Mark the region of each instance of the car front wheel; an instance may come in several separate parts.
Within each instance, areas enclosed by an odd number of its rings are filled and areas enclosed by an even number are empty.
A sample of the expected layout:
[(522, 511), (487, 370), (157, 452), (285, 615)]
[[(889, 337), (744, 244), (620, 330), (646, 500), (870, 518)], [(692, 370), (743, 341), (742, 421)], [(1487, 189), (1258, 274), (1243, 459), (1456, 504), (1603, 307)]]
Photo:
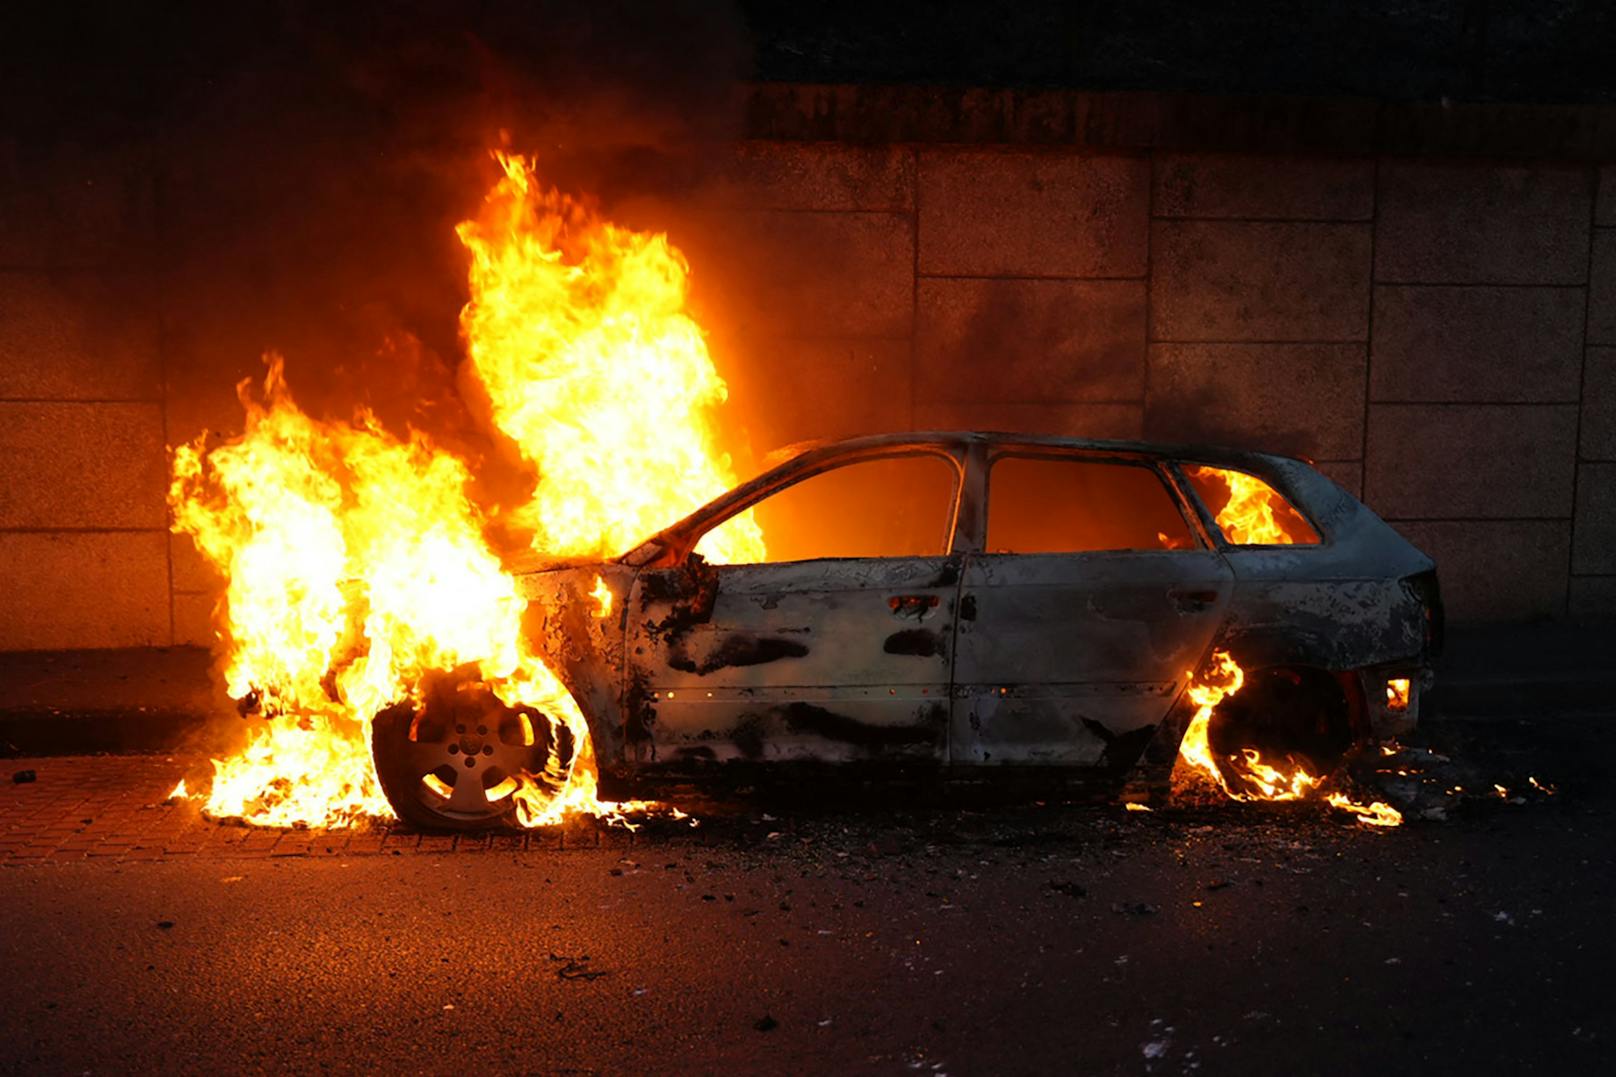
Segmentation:
[(552, 733), (552, 724), (541, 712), (529, 707), (510, 707), (501, 702), (487, 686), (472, 678), (441, 676), (424, 685), (422, 704), (398, 703), (378, 713), (372, 724), (372, 751), (381, 788), (401, 820), (421, 829), (469, 831), (516, 825), (516, 791), (523, 782), (546, 783), (546, 775), (564, 775), (571, 764), (572, 746)]

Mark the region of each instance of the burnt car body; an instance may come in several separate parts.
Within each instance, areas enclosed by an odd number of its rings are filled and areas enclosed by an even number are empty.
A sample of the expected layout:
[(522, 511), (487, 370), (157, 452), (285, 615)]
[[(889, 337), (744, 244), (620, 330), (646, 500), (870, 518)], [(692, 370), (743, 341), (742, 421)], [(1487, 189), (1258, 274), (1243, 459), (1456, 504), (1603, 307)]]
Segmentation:
[[(1149, 792), (1163, 789), (1188, 718), (1187, 687), (1215, 649), (1227, 649), (1252, 674), (1282, 670), (1289, 687), (1319, 685), (1327, 695), (1295, 717), (1341, 749), (1399, 733), (1415, 724), (1441, 617), (1433, 563), (1346, 491), (1301, 460), (1249, 451), (985, 433), (915, 433), (860, 438), (810, 446), (610, 562), (562, 565), (522, 575), (533, 638), (573, 692), (589, 723), (605, 793), (620, 795), (675, 781), (836, 764), (972, 777), (994, 768), (1034, 769), (1123, 780)], [(897, 457), (929, 459), (951, 483), (934, 549), (866, 543), (886, 556), (861, 556), (830, 541), (823, 557), (810, 541), (759, 564), (710, 564), (695, 550), (704, 534), (814, 478)], [(1217, 468), (1257, 477), (1306, 520), (1316, 541), (1279, 546), (1231, 543), (1186, 473), (1189, 468)], [(910, 487), (891, 473), (853, 505), (860, 519), (907, 510)], [(1066, 489), (1087, 491), (1076, 513), (1107, 518), (1098, 531), (1066, 506)], [(857, 522), (824, 511), (816, 526), (829, 533)], [(591, 596), (602, 580), (613, 597), (606, 617)], [(1129, 507), (1112, 512), (1106, 491), (1125, 491)], [(1387, 691), (1392, 680), (1408, 683), (1400, 699)]]
[[(1260, 740), (1268, 753), (1307, 757), (1315, 770), (1336, 766), (1352, 752), (1414, 725), (1442, 622), (1433, 563), (1351, 495), (1302, 460), (1241, 450), (987, 433), (910, 433), (810, 445), (612, 561), (552, 565), (521, 573), (529, 636), (575, 697), (588, 723), (604, 796), (656, 795), (670, 785), (817, 775), (930, 776), (954, 780), (1057, 779), (1145, 801), (1161, 798), (1193, 706), (1186, 690), (1222, 649), (1247, 670), (1247, 686), (1221, 707), (1210, 734), (1229, 748)], [(1213, 470), (1259, 480), (1302, 538), (1258, 546), (1230, 540), (1199, 477)], [(505, 805), (425, 792), (404, 767), (414, 747), (430, 767), (439, 759), (423, 744), (392, 754), (380, 720), (374, 746), (390, 798), (409, 788), (408, 819), (447, 826), (487, 825), (510, 813)], [(749, 511), (763, 527), (769, 561), (714, 565), (696, 551), (707, 534)], [(531, 753), (531, 736), (496, 750)]]

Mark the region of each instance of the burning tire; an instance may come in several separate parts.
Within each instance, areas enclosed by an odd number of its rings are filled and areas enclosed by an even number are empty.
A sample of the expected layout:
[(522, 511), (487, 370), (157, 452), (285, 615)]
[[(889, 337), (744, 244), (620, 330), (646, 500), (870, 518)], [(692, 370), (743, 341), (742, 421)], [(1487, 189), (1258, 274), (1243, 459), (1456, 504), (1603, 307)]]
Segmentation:
[(1263, 759), (1277, 766), (1281, 761), (1321, 778), (1341, 766), (1354, 742), (1351, 704), (1339, 681), (1327, 671), (1310, 668), (1271, 667), (1250, 673), (1240, 691), (1224, 699), (1213, 713), (1207, 732), (1208, 742), (1225, 782), (1233, 793), (1253, 793), (1248, 770), (1237, 763), (1245, 750), (1255, 750)]
[(423, 705), (397, 704), (379, 712), (372, 725), (372, 751), (380, 784), (394, 810), (405, 822), (423, 829), (469, 831), (516, 824), (516, 792), (522, 784), (559, 787), (572, 765), (574, 748), (564, 727), (557, 727), (533, 707), (506, 707), (485, 684), (475, 678), (448, 675), (425, 684)]

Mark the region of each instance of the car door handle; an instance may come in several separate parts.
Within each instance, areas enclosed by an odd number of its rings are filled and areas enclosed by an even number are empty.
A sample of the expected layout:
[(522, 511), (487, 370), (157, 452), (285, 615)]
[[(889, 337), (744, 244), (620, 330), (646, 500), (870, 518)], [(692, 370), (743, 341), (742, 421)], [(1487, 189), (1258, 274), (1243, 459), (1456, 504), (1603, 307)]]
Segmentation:
[(1168, 591), (1168, 597), (1178, 609), (1186, 612), (1203, 611), (1217, 602), (1218, 594), (1217, 590), (1197, 589), (1173, 589)]
[(892, 595), (887, 602), (895, 616), (923, 616), (924, 612), (939, 605), (939, 596), (932, 594)]

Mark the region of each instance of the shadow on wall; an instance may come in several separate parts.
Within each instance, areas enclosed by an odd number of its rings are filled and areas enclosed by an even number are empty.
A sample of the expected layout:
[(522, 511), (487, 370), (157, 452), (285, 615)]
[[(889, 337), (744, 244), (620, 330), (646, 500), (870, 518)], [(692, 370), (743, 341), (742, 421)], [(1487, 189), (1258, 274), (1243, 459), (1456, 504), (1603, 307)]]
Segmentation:
[(1145, 435), (1148, 439), (1166, 442), (1226, 446), (1291, 456), (1315, 457), (1317, 453), (1318, 434), (1301, 416), (1265, 415), (1259, 430), (1237, 419), (1250, 409), (1241, 406), (1239, 386), (1227, 384), (1209, 384), (1200, 388), (1194, 399), (1152, 400), (1145, 417)]

